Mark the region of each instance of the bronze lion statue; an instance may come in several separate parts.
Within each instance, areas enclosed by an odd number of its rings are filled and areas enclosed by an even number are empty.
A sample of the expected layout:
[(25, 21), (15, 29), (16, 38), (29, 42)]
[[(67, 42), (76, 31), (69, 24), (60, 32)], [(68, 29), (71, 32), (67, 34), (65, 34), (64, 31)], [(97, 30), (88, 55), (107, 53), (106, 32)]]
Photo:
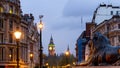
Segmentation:
[(93, 66), (101, 66), (112, 65), (116, 63), (118, 61), (120, 61), (120, 46), (112, 46), (110, 43), (109, 39), (105, 36), (100, 33), (101, 32), (97, 32), (93, 35), (93, 39), (89, 41), (90, 49), (90, 54), (87, 61), (85, 62), (80, 63), (81, 66), (88, 66), (86, 65)]

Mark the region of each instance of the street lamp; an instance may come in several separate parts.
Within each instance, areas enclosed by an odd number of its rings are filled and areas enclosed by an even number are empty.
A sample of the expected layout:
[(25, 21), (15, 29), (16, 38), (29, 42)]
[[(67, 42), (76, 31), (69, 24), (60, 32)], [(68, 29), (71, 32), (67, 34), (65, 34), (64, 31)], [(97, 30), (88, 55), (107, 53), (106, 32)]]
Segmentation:
[(70, 52), (68, 51), (66, 51), (65, 54), (67, 56), (69, 56)]
[(66, 59), (66, 65), (70, 64), (69, 63), (68, 61), (70, 61), (68, 59), (70, 55), (70, 54), (69, 47), (65, 53)]
[(31, 66), (29, 67), (33, 68), (32, 64), (33, 60), (33, 53), (30, 53), (30, 56)]
[(32, 60), (33, 56), (32, 52), (30, 55), (30, 59)]
[(34, 54), (30, 53), (30, 60), (32, 64), (33, 59), (33, 55)]
[(17, 54), (16, 58), (17, 57), (16, 61), (17, 59), (17, 68), (19, 68), (19, 41), (21, 37), (21, 34), (23, 33), (20, 32), (18, 26), (17, 29), (14, 33), (14, 35), (16, 39), (17, 49), (16, 48)]
[(39, 22), (38, 27), (40, 31), (40, 48), (39, 52), (40, 50), (39, 58), (40, 68), (42, 68), (43, 58), (42, 53), (43, 55), (43, 51), (42, 48), (43, 50), (42, 41), (42, 34), (43, 24), (41, 18), (42, 20), (43, 16), (42, 14), (39, 18), (40, 18), (40, 24)]

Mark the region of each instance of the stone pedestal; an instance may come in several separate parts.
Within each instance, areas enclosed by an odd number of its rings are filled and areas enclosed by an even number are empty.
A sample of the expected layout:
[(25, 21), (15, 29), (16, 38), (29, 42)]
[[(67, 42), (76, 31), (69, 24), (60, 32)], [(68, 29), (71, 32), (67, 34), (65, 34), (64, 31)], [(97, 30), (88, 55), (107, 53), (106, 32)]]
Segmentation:
[(74, 66), (71, 68), (120, 68), (120, 66)]

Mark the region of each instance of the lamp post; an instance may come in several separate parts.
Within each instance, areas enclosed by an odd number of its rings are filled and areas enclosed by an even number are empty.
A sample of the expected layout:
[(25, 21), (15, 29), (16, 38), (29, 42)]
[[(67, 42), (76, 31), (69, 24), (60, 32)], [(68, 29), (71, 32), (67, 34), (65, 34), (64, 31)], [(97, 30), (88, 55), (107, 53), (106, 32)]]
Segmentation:
[(33, 68), (32, 64), (33, 60), (33, 53), (30, 53), (30, 56), (31, 66), (29, 67)]
[(30, 53), (30, 57), (31, 63), (33, 60), (33, 55), (34, 54)]
[(19, 41), (22, 33), (20, 32), (18, 26), (17, 29), (14, 33), (14, 35), (16, 39), (17, 49), (16, 47), (17, 54), (16, 58), (17, 62), (17, 68), (19, 68)]
[(69, 62), (68, 61), (68, 56), (69, 58), (70, 52), (68, 51), (65, 52), (66, 60), (66, 66)]
[(68, 46), (66, 53), (65, 51), (66, 61), (67, 66), (69, 62), (68, 61), (69, 55), (70, 57), (69, 45)]
[(40, 37), (40, 48), (39, 52), (40, 50), (39, 58), (40, 68), (42, 68), (43, 58), (42, 53), (43, 55), (43, 51), (42, 48), (43, 50), (42, 41), (42, 34), (43, 24), (41, 18), (42, 20), (43, 16), (42, 14), (39, 18), (40, 18), (40, 23), (38, 25), (39, 31), (40, 29), (40, 35), (39, 33)]

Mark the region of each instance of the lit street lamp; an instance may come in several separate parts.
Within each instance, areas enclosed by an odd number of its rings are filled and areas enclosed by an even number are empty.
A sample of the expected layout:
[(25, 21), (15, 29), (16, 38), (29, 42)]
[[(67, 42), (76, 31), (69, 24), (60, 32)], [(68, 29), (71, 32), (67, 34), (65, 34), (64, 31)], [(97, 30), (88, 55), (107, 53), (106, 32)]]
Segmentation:
[(40, 18), (40, 24), (39, 22), (38, 27), (40, 31), (40, 48), (39, 52), (40, 50), (39, 58), (40, 68), (42, 68), (43, 64), (42, 66), (43, 60), (43, 55), (42, 57), (43, 52), (42, 48), (43, 50), (42, 41), (42, 34), (43, 24), (41, 18), (42, 20), (43, 16), (42, 14), (39, 18)]
[(69, 59), (70, 56), (69, 45), (66, 52), (65, 51), (66, 61), (66, 65), (68, 66), (70, 60)]
[(30, 56), (31, 66), (29, 67), (33, 68), (32, 64), (33, 60), (33, 53), (30, 53)]
[(33, 56), (32, 52), (30, 55), (30, 59), (32, 60)]
[(69, 56), (70, 52), (68, 51), (66, 51), (65, 54), (67, 56)]
[(70, 53), (71, 52), (67, 51), (65, 52), (66, 60), (66, 65), (69, 63), (68, 60)]
[(17, 54), (17, 60), (16, 58), (17, 62), (17, 68), (19, 68), (19, 41), (21, 37), (21, 34), (23, 33), (20, 32), (18, 26), (17, 29), (14, 33), (14, 35), (16, 39), (17, 49), (16, 48)]

